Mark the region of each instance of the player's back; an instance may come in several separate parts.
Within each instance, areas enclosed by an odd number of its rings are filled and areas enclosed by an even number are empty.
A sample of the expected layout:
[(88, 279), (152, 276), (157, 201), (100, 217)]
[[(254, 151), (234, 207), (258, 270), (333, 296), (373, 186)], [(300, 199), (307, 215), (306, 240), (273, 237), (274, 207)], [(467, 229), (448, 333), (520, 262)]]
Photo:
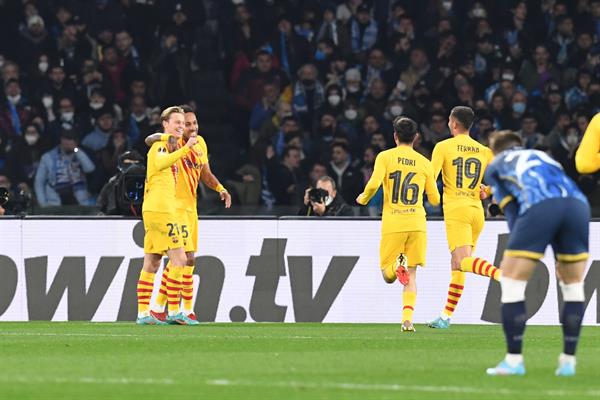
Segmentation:
[(423, 204), (423, 195), (425, 191), (433, 198), (429, 199), (434, 203), (439, 202), (439, 195), (435, 186), (431, 162), (408, 145), (402, 145), (382, 152), (378, 156), (384, 168), (382, 183), (384, 195), (382, 222), (382, 233), (393, 232), (422, 231), (426, 230), (425, 210)]
[(467, 134), (460, 134), (440, 142), (435, 146), (432, 157), (434, 175), (436, 179), (441, 170), (443, 183), (443, 204), (445, 212), (461, 207), (470, 206), (482, 208), (480, 197), (480, 186), (486, 168), (494, 157), (490, 149), (473, 139)]
[[(502, 197), (510, 196), (515, 199), (519, 207), (519, 215), (523, 214), (532, 206), (545, 200), (559, 198), (574, 198), (587, 204), (587, 199), (572, 180), (566, 175), (561, 165), (545, 153), (537, 150), (519, 149), (514, 149), (501, 152), (491, 164), (486, 175), (486, 181), (495, 182), (500, 182), (502, 188), (493, 187), (495, 191), (499, 191)], [(504, 199), (496, 199), (500, 202)]]
[(177, 173), (177, 166), (176, 164), (168, 168), (163, 169), (159, 168), (157, 159), (169, 153), (167, 142), (159, 141), (153, 144), (150, 149), (147, 156), (147, 168), (145, 188), (144, 199), (142, 207), (142, 211), (151, 211), (168, 213), (175, 211), (175, 189)]

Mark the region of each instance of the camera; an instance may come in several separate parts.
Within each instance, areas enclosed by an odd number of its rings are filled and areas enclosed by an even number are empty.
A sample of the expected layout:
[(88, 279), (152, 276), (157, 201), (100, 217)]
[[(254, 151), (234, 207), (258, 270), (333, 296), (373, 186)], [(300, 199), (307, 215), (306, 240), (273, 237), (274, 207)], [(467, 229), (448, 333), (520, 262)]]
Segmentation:
[(318, 188), (313, 188), (308, 192), (309, 200), (312, 202), (320, 203), (325, 201), (325, 198), (329, 196), (329, 192), (326, 190)]
[(0, 206), (5, 207), (7, 211), (11, 214), (15, 215), (24, 214), (31, 208), (32, 198), (30, 193), (24, 190), (20, 190), (19, 192), (15, 194), (12, 193), (7, 189), (3, 187), (0, 190)]
[(116, 189), (116, 194), (119, 207), (123, 210), (127, 210), (134, 206), (141, 206), (143, 200), (145, 183), (146, 171), (143, 166), (136, 164), (132, 164), (122, 171), (120, 176), (118, 179)]

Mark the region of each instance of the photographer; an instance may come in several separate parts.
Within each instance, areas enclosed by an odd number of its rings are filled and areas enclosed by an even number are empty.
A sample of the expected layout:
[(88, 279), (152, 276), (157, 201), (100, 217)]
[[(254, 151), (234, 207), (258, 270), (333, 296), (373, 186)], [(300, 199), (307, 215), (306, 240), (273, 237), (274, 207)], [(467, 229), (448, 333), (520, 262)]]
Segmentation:
[(5, 215), (21, 215), (30, 210), (32, 196), (25, 184), (18, 185), (17, 190), (13, 190), (12, 184), (8, 176), (1, 172), (0, 173), (0, 216)]
[(119, 156), (117, 166), (118, 171), (102, 189), (97, 200), (97, 205), (102, 213), (106, 215), (113, 215), (136, 216), (141, 215), (141, 207), (143, 199), (145, 175), (146, 171), (143, 165), (143, 158), (136, 150), (125, 152)]
[(330, 176), (323, 176), (317, 180), (316, 188), (310, 188), (306, 189), (304, 197), (304, 207), (300, 210), (299, 215), (312, 216), (353, 216), (354, 214), (352, 209), (337, 193), (335, 181)]

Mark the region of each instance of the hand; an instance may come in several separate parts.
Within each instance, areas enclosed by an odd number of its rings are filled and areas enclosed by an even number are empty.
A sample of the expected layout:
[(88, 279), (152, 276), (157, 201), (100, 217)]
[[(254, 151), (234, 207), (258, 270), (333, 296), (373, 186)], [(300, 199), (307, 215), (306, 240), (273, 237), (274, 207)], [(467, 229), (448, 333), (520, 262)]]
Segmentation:
[(362, 205), (364, 205), (364, 194), (362, 193), (358, 196), (357, 196), (356, 200), (355, 200), (357, 204)]
[(224, 201), (225, 205), (225, 208), (230, 208), (231, 206), (231, 195), (225, 190), (224, 190), (219, 193), (220, 197), (221, 200)]
[(303, 201), (304, 203), (307, 207), (310, 202), (309, 195), (308, 196), (309, 191), (313, 188), (310, 187), (305, 190)]
[(0, 216), (3, 216), (5, 214), (5, 210), (1, 205), (0, 207)]
[(322, 202), (312, 202), (311, 200), (311, 205), (315, 213), (321, 216), (325, 213), (326, 207), (324, 203)]
[(197, 142), (198, 144), (198, 140), (196, 135), (191, 135), (186, 144), (189, 148), (192, 148)]
[(480, 196), (479, 194), (480, 200), (484, 200), (488, 198), (489, 196), (488, 192), (488, 188), (486, 185), (482, 184), (480, 184)]
[(294, 184), (292, 185), (291, 185), (287, 188), (286, 192), (289, 194), (293, 193), (295, 191), (296, 185)]
[(275, 155), (275, 153), (274, 149), (272, 145), (269, 145), (266, 149), (266, 156), (267, 160), (271, 160)]

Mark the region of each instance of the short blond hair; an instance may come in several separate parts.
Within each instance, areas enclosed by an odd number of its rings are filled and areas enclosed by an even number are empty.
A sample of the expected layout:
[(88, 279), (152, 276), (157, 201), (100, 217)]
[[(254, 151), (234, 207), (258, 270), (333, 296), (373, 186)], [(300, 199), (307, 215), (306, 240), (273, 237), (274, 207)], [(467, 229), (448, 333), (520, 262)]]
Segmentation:
[(185, 114), (183, 109), (179, 106), (171, 106), (173, 107), (169, 107), (162, 111), (161, 116), (161, 121), (167, 121), (169, 120), (171, 115), (175, 113), (179, 113), (183, 115)]

